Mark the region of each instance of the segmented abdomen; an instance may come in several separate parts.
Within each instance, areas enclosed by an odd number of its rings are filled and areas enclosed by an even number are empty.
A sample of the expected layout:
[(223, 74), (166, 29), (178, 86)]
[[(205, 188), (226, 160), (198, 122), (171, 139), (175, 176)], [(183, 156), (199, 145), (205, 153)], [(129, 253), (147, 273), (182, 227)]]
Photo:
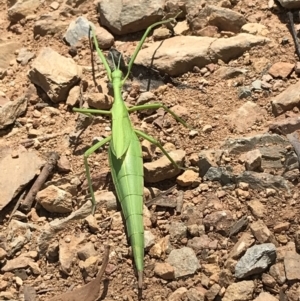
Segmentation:
[(137, 270), (142, 272), (143, 268), (144, 254), (144, 238), (143, 215), (143, 191), (144, 185), (142, 152), (140, 142), (134, 131), (132, 131), (132, 137), (128, 149), (123, 157), (119, 159), (116, 158), (110, 146), (109, 151), (109, 161), (113, 180), (119, 201), (121, 204), (123, 214), (126, 221), (127, 233), (129, 237)]

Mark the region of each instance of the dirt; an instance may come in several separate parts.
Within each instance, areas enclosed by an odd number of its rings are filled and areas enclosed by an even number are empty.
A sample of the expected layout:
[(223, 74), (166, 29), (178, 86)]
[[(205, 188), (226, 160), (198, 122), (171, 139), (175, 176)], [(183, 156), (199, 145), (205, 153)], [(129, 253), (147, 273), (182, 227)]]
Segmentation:
[[(240, 81), (246, 86), (251, 84), (256, 78), (260, 78), (266, 63), (285, 62), (293, 63), (297, 61), (294, 45), (288, 28), (284, 12), (275, 14), (264, 8), (258, 3), (254, 6), (247, 0), (242, 8), (247, 16), (256, 15), (260, 16), (260, 23), (266, 25), (269, 31), (268, 38), (278, 42), (285, 38), (289, 40), (288, 44), (273, 43), (250, 50), (248, 54), (228, 64), (242, 69), (246, 66), (252, 70), (247, 75), (229, 80), (222, 80), (213, 73), (206, 77), (207, 85), (201, 90), (200, 83), (203, 78), (202, 74), (189, 72), (176, 79), (185, 83), (186, 87), (182, 90), (167, 84), (165, 89), (157, 89), (156, 94), (166, 106), (180, 105), (188, 109), (188, 123), (200, 133), (195, 138), (190, 138), (188, 129), (166, 117), (171, 123), (172, 131), (162, 131), (154, 125), (146, 123), (147, 131), (163, 143), (171, 142), (179, 149), (186, 150), (187, 158), (203, 149), (216, 148), (228, 137), (241, 137), (224, 117), (242, 105), (243, 101), (237, 97), (237, 89), (233, 83)], [(44, 158), (49, 152), (54, 151), (67, 157), (71, 165), (71, 171), (67, 174), (57, 171), (52, 175), (52, 181), (63, 177), (85, 179), (83, 153), (91, 144), (94, 138), (108, 135), (106, 128), (110, 126), (110, 120), (104, 117), (101, 122), (87, 128), (81, 136), (77, 145), (69, 145), (69, 133), (74, 131), (77, 115), (64, 103), (57, 104), (49, 103), (52, 107), (57, 108), (59, 112), (51, 117), (35, 118), (35, 104), (29, 103), (26, 114), (20, 117), (12, 128), (2, 133), (2, 138), (6, 143), (15, 147), (28, 138), (27, 130), (24, 125), (28, 119), (33, 119), (36, 126), (43, 134), (57, 134), (57, 137), (42, 142), (36, 149)], [(99, 232), (92, 234), (85, 221), (76, 221), (57, 235), (57, 239), (63, 238), (67, 235), (76, 235), (80, 232), (85, 233), (88, 241), (93, 242), (97, 251), (103, 253), (103, 244), (108, 243), (115, 252), (111, 256), (109, 266), (112, 272), (106, 274), (104, 285), (103, 300), (137, 300), (137, 282), (131, 256), (123, 227), (113, 231), (108, 227), (100, 227)], [(44, 255), (37, 260), (41, 271), (40, 275), (29, 274), (22, 283), (34, 287), (38, 292), (38, 300), (46, 300), (70, 289), (74, 289), (90, 281), (92, 277), (83, 278), (78, 259), (73, 262), (71, 275), (67, 276), (60, 271), (59, 261), (49, 262)], [(262, 219), (271, 230), (276, 223), (290, 221), (290, 228), (285, 234), (287, 241), (293, 241), (295, 233), (299, 228), (298, 222), (300, 211), (297, 195), (291, 197), (282, 192), (275, 196), (267, 198), (265, 194), (250, 189), (250, 197), (261, 201), (265, 206), (267, 212)], [(145, 274), (143, 294), (143, 300), (166, 300), (171, 292), (182, 286), (192, 288), (201, 283), (201, 271), (179, 280), (165, 281), (154, 275), (153, 268), (156, 261), (164, 261), (164, 257), (156, 259), (145, 253)], [(63, 43), (60, 36), (49, 36), (33, 39), (33, 21), (29, 21), (23, 26), (19, 25), (23, 32), (17, 36), (21, 43), (36, 54), (42, 47), (49, 46), (68, 58), (69, 47)], [(31, 64), (22, 66), (12, 63), (13, 74), (1, 81), (0, 86), (11, 99), (15, 99), (25, 92), (30, 83), (26, 76)], [(280, 92), (268, 93), (263, 91), (253, 93), (255, 103), (267, 110), (268, 114), (261, 124), (241, 135), (248, 136), (266, 132), (270, 122), (274, 120), (274, 116), (271, 112), (270, 100)], [(252, 216), (245, 199), (238, 199), (234, 192), (229, 190), (221, 200), (222, 208), (230, 210), (236, 219), (244, 215)], [(209, 183), (209, 192), (198, 192), (196, 188), (189, 187), (185, 189), (177, 186), (177, 190), (184, 190), (184, 202), (198, 205), (202, 202), (209, 202), (210, 195), (221, 189), (220, 183)], [(173, 221), (182, 221), (184, 214), (178, 216), (173, 209), (159, 209), (157, 213), (151, 213), (165, 222), (165, 229), (156, 225), (152, 230), (158, 238), (164, 237), (168, 231), (168, 225)], [(96, 174), (108, 167), (107, 154), (107, 146), (89, 158), (92, 174)], [(0, 36), (4, 38), (16, 36), (6, 16), (6, 4), (0, 4)], [(90, 51), (86, 40), (74, 59), (78, 65), (90, 66)], [(87, 1), (81, 5), (81, 10), (89, 20), (96, 22), (97, 16), (93, 1)], [(7, 291), (15, 294), (19, 289), (13, 279), (13, 274), (9, 272), (1, 275), (2, 279), (8, 279)], [(96, 219), (100, 223), (113, 214), (105, 208), (97, 208)], [(38, 215), (48, 221), (53, 220), (57, 215), (49, 213), (37, 206)], [(86, 191), (79, 191), (74, 202), (74, 210), (83, 204)], [(140, 128), (145, 115), (132, 113), (132, 121), (135, 127)], [(6, 209), (1, 228), (1, 232), (5, 230), (8, 224), (8, 215), (13, 208), (13, 204)], [(229, 239), (226, 247), (221, 247), (223, 255), (229, 253), (237, 240)], [(283, 89), (296, 82), (298, 78), (294, 74), (282, 82)], [(175, 184), (175, 178), (158, 184), (157, 187), (164, 190)], [(49, 4), (46, 0), (38, 12), (39, 16), (50, 11)], [(140, 37), (137, 33), (135, 42), (124, 42), (122, 49), (132, 49)], [(207, 231), (211, 239), (222, 240), (226, 239), (213, 231)], [(23, 247), (27, 250), (35, 250), (36, 245), (33, 239)], [(88, 82), (92, 83), (92, 74), (86, 71), (82, 77)], [(182, 239), (175, 244), (177, 248), (186, 245), (188, 239)], [(206, 125), (212, 125), (211, 133), (203, 133), (202, 128)], [(277, 285), (273, 295), (279, 296), (279, 289)], [(212, 207), (205, 209), (206, 213), (216, 210)], [(230, 163), (234, 167), (240, 164), (234, 160)], [(261, 280), (259, 275), (256, 280), (259, 287)], [(199, 256), (201, 264), (207, 262)], [(222, 255), (218, 264), (222, 267)], [(114, 189), (110, 181), (108, 188)], [(69, 23), (74, 17), (66, 19)], [(39, 235), (33, 230), (33, 236)], [(294, 186), (295, 193), (299, 186)], [(290, 283), (284, 288), (289, 289)], [(43, 224), (42, 219), (37, 224)], [(66, 132), (61, 136), (62, 130)], [(198, 214), (203, 217), (203, 212)]]

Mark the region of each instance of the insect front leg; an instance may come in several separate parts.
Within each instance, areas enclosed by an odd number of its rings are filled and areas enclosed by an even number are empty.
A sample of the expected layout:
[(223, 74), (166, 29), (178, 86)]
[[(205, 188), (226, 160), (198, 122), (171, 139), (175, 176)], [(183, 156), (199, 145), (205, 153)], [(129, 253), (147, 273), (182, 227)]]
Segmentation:
[(110, 136), (98, 142), (87, 150), (84, 154), (84, 162), (87, 179), (89, 188), (91, 194), (92, 210), (92, 214), (94, 214), (96, 205), (95, 197), (92, 185), (91, 175), (90, 174), (90, 170), (88, 162), (88, 157), (92, 154), (98, 149), (104, 145), (111, 140), (112, 137)]

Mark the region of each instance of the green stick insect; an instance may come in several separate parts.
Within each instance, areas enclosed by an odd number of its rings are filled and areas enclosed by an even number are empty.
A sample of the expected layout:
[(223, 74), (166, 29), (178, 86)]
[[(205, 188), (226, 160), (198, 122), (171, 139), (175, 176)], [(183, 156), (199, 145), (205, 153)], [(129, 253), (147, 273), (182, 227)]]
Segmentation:
[(100, 58), (106, 69), (109, 81), (113, 84), (114, 100), (111, 110), (107, 111), (105, 110), (74, 108), (74, 111), (88, 115), (93, 114), (97, 114), (110, 115), (112, 122), (112, 134), (108, 137), (98, 142), (90, 148), (84, 154), (84, 162), (89, 189), (91, 194), (92, 212), (94, 214), (96, 203), (94, 195), (88, 162), (88, 157), (101, 147), (109, 142), (109, 147), (108, 151), (110, 168), (113, 181), (126, 223), (127, 233), (133, 251), (133, 255), (138, 275), (138, 288), (142, 289), (144, 262), (144, 239), (143, 216), (143, 190), (144, 184), (143, 165), (142, 150), (139, 138), (145, 139), (160, 148), (163, 153), (172, 163), (176, 168), (180, 168), (164, 149), (158, 141), (145, 133), (133, 128), (129, 115), (132, 112), (142, 110), (163, 108), (167, 112), (171, 114), (175, 119), (186, 127), (188, 127), (186, 123), (178, 116), (164, 105), (160, 103), (147, 104), (128, 108), (125, 104), (121, 94), (122, 87), (128, 77), (136, 57), (150, 31), (155, 27), (175, 20), (174, 18), (163, 20), (148, 27), (129, 62), (127, 73), (124, 78), (122, 72), (119, 68), (120, 58), (117, 66), (114, 65), (114, 71), (111, 70), (99, 46), (93, 31), (93, 38), (96, 50)]

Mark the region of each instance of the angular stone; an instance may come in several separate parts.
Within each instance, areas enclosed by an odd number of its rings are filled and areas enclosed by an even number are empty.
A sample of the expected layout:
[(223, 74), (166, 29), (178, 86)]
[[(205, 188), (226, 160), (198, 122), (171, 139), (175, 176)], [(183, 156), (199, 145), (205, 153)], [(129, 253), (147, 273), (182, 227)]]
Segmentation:
[(51, 212), (64, 213), (68, 213), (72, 211), (72, 195), (69, 193), (53, 185), (51, 185), (37, 193), (36, 198), (37, 202), (41, 204), (47, 211)]
[(241, 282), (234, 283), (228, 286), (225, 293), (224, 298), (223, 296), (222, 301), (249, 301), (253, 299), (253, 295), (255, 287), (255, 285), (253, 281), (239, 281)]
[(247, 203), (252, 213), (255, 218), (263, 218), (266, 214), (266, 209), (265, 205), (260, 202), (261, 201), (254, 199), (256, 200), (252, 200)]
[(283, 62), (275, 62), (271, 67), (268, 72), (269, 72), (269, 74), (276, 78), (280, 77), (281, 78), (286, 78), (291, 74), (294, 69), (294, 64)]
[[(144, 163), (144, 176), (145, 182), (152, 183), (156, 183), (166, 179), (168, 179), (176, 176), (182, 171), (174, 167), (174, 166), (166, 156), (164, 156), (153, 162), (148, 163)], [(181, 150), (176, 150), (169, 153), (169, 154), (176, 163), (181, 166), (185, 156), (185, 151)]]
[(266, 188), (283, 189), (289, 191), (290, 191), (291, 185), (284, 177), (280, 176), (275, 176), (268, 173), (259, 173), (251, 171), (245, 171), (245, 172), (241, 174), (236, 177), (236, 181), (237, 183), (244, 182), (249, 183), (250, 188), (255, 189), (268, 189)]
[(16, 120), (19, 117), (25, 113), (27, 108), (27, 97), (24, 95), (20, 97), (13, 101), (8, 100), (8, 101), (4, 103), (2, 106), (0, 102), (0, 130), (5, 128), (8, 126), (13, 124)]
[(261, 168), (262, 156), (262, 155), (259, 150), (254, 150), (247, 152), (244, 157), (246, 170), (251, 171), (259, 170)]
[(175, 271), (175, 276), (176, 278), (194, 274), (200, 267), (199, 261), (196, 256), (194, 252), (191, 248), (186, 247), (182, 247), (184, 248), (172, 250), (169, 256), (168, 257), (167, 262), (173, 266)]
[(156, 263), (154, 269), (154, 273), (158, 276), (165, 280), (171, 280), (175, 279), (175, 272), (174, 267), (167, 263)]
[(261, 292), (258, 297), (253, 300), (256, 301), (277, 301), (279, 300), (267, 292)]
[(274, 244), (266, 244), (256, 245), (248, 249), (243, 257), (237, 262), (235, 269), (235, 275), (238, 279), (242, 279), (252, 275), (258, 274), (266, 270), (276, 259), (276, 249)]
[(281, 261), (280, 263), (277, 263), (271, 266), (269, 270), (270, 275), (276, 280), (279, 285), (283, 285), (285, 283), (286, 279), (286, 277), (284, 265)]
[(187, 187), (193, 184), (198, 179), (199, 175), (199, 174), (192, 170), (185, 170), (182, 175), (178, 176), (176, 180), (177, 184), (183, 187)]
[(83, 37), (89, 38), (90, 34), (90, 26), (93, 26), (85, 17), (81, 16), (75, 20), (71, 21), (71, 22), (64, 37), (64, 38), (70, 46), (75, 46)]
[(218, 150), (204, 150), (206, 151), (201, 151), (199, 154), (199, 159), (198, 163), (200, 171), (199, 172), (200, 176), (202, 177), (206, 174), (210, 167), (217, 167), (218, 165), (218, 163), (221, 159), (222, 151)]
[(271, 101), (271, 102), (273, 113), (276, 117), (277, 116), (287, 111), (292, 109), (300, 104), (300, 95), (298, 92), (300, 88), (300, 81), (299, 81), (295, 84), (291, 85), (278, 95), (274, 97)]
[(263, 243), (270, 242), (270, 241), (272, 238), (272, 234), (271, 232), (262, 220), (260, 220), (253, 222), (250, 226), (250, 228), (253, 234), (258, 241), (259, 243)]
[(229, 258), (238, 259), (242, 254), (246, 252), (247, 249), (251, 247), (254, 243), (255, 241), (252, 235), (246, 232), (242, 234), (242, 235), (231, 251), (228, 256)]
[[(12, 154), (12, 150), (6, 149), (0, 149), (0, 171), (1, 169), (0, 178), (0, 211), (34, 178), (44, 162), (34, 151), (28, 151), (24, 148), (20, 148), (17, 152), (18, 156), (13, 158), (11, 154)], [(9, 173), (9, 177), (7, 176)]]
[(232, 225), (233, 221), (233, 217), (231, 211), (227, 210), (222, 210), (224, 211), (216, 211), (210, 214), (206, 215), (204, 219), (203, 218), (203, 223), (207, 229), (208, 228), (213, 227), (216, 231), (225, 233), (224, 232), (228, 231), (229, 227)]
[(32, 65), (32, 69), (29, 71), (28, 76), (31, 82), (37, 85), (42, 88), (52, 101), (56, 103), (58, 102), (65, 101), (71, 88), (80, 80), (82, 71), (80, 67), (70, 58), (66, 58), (62, 56), (58, 53), (50, 48), (42, 48), (42, 50), (34, 61)]
[(287, 134), (289, 134), (300, 129), (300, 117), (296, 116), (294, 117), (289, 117), (284, 119), (276, 120), (269, 126), (269, 130), (273, 132), (277, 132)]
[(287, 252), (284, 258), (284, 263), (286, 275), (286, 277), (289, 281), (298, 280), (299, 282), (300, 278), (300, 255), (294, 252)]

